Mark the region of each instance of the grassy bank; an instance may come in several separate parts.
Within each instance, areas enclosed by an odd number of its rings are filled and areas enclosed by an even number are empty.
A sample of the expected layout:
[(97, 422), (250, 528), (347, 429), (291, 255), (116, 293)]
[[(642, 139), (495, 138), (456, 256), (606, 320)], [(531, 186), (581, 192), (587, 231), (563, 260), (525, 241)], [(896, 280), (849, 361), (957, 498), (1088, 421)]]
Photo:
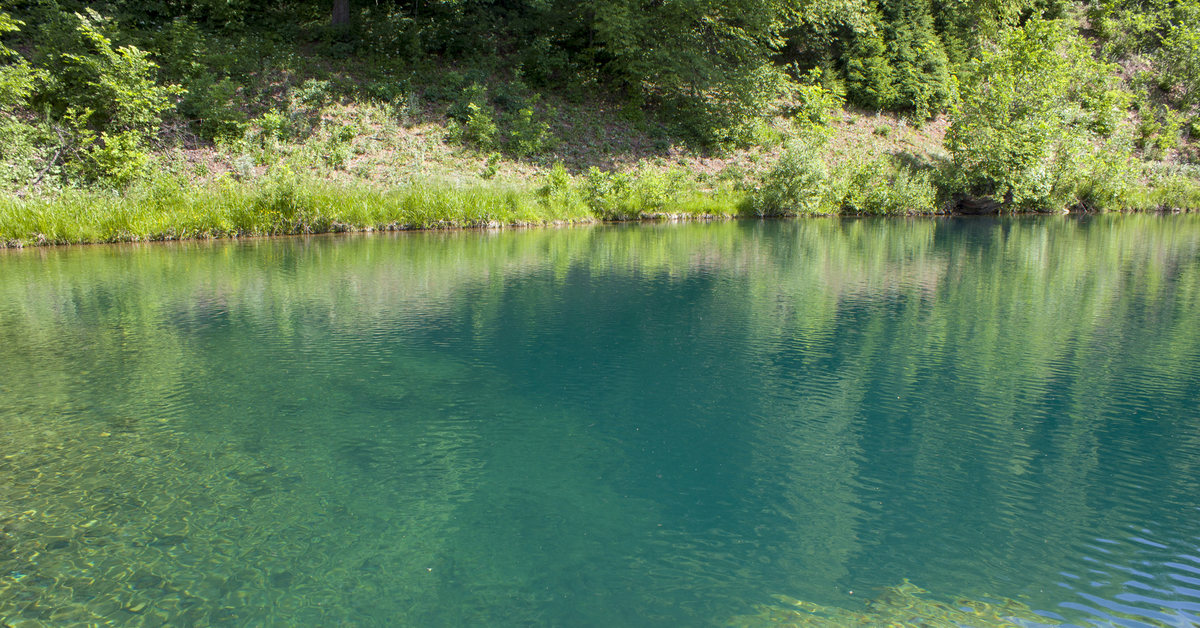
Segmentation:
[(709, 215), (736, 216), (743, 199), (730, 193), (707, 196), (677, 194), (649, 200), (634, 193), (606, 208), (587, 204), (575, 190), (505, 184), (479, 184), (471, 186), (429, 185), (387, 189), (365, 184), (275, 176), (265, 181), (245, 182), (224, 181), (197, 186), (184, 182), (160, 181), (120, 193), (80, 190), (22, 200), (11, 197), (0, 199), (0, 241), (4, 246), (209, 238), (359, 231), (579, 223), (618, 219), (638, 220), (668, 213), (695, 217)]
[[(518, 2), (500, 12), (492, 3), (357, 3), (353, 20), (335, 23), (324, 2), (188, 4), (51, 1), (13, 4), (0, 15), (0, 244), (13, 245), (641, 219), (656, 216), (914, 215), (976, 211), (1017, 212), (1198, 210), (1200, 205), (1200, 50), (1193, 40), (1200, 20), (1200, 0), (1156, 4), (1016, 0), (994, 15), (975, 14), (972, 3), (830, 3), (797, 13), (777, 3), (643, 7), (627, 15), (663, 14), (643, 22), (608, 21), (625, 13), (605, 3)], [(731, 39), (696, 37), (722, 23)]]
[[(356, 179), (332, 179), (296, 174), (284, 167), (256, 179), (238, 181), (228, 176), (199, 182), (167, 174), (124, 190), (70, 189), (42, 195), (0, 197), (0, 247), (40, 245), (239, 237), (361, 231), (490, 227), (621, 221), (822, 215), (926, 215), (950, 213), (953, 202), (934, 170), (913, 168), (895, 159), (860, 159), (832, 165), (808, 146), (787, 151), (762, 175), (706, 184), (685, 170), (593, 171), (573, 177), (560, 165), (527, 180), (456, 183), (439, 180), (387, 187)], [(1200, 183), (1184, 175), (1165, 174), (1115, 189), (1111, 183), (1082, 178), (1071, 191), (1079, 208), (1101, 211), (1174, 211), (1200, 208)]]

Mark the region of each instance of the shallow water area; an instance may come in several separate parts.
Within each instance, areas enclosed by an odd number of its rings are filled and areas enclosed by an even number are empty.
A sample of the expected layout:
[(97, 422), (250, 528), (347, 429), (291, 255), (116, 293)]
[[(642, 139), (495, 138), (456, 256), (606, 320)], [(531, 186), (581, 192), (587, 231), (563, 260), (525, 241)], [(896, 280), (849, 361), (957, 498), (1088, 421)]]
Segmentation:
[(1200, 625), (1200, 217), (1183, 215), (891, 220), (812, 220), (376, 235), (0, 251), (0, 626), (119, 625), (876, 625), (885, 621), (946, 625)]

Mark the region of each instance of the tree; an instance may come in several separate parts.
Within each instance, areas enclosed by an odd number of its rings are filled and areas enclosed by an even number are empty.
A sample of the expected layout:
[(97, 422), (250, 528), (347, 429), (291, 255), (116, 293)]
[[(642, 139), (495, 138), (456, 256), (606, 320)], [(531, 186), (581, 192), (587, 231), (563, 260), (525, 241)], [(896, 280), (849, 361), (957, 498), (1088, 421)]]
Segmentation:
[(1034, 18), (1002, 35), (998, 44), (985, 50), (961, 72), (960, 99), (952, 109), (953, 121), (945, 139), (959, 177), (958, 188), (967, 196), (991, 201), (1012, 209), (1057, 209), (1072, 202), (1080, 161), (1099, 150), (1101, 122), (1113, 118), (1129, 102), (1118, 88), (1114, 68), (1092, 58), (1090, 48), (1065, 23)]
[(350, 22), (350, 0), (334, 0), (332, 8), (332, 24), (335, 26), (347, 26)]

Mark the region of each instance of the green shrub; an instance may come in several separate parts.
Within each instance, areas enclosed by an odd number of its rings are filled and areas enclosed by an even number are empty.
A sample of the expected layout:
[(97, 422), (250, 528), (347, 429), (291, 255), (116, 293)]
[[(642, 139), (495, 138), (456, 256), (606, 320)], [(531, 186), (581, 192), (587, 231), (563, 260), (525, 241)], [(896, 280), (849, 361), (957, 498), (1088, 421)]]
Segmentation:
[(297, 105), (297, 109), (312, 111), (318, 111), (333, 103), (334, 99), (332, 82), (328, 80), (308, 79), (292, 90), (291, 94), (293, 102)]
[(458, 92), (447, 112), (447, 117), (460, 123), (467, 123), (472, 114), (481, 111), (488, 111), (490, 116), (491, 105), (487, 88), (479, 82), (474, 82)]
[(338, 169), (343, 169), (348, 165), (352, 155), (352, 147), (353, 141), (358, 135), (360, 131), (359, 126), (352, 124), (332, 124), (326, 130), (328, 134), (323, 151), (323, 155), (326, 165)]
[(51, 77), (46, 93), (51, 102), (64, 110), (68, 107), (92, 110), (91, 122), (98, 130), (115, 132), (134, 131), (149, 133), (155, 131), (163, 113), (173, 108), (171, 98), (183, 91), (178, 85), (159, 85), (154, 81), (158, 65), (149, 59), (149, 54), (133, 46), (114, 47), (110, 38), (103, 33), (102, 26), (106, 20), (89, 7), (84, 14), (74, 13), (77, 23), (74, 38), (67, 49), (54, 54), (51, 60)]
[[(35, 69), (15, 51), (0, 43), (0, 112), (7, 114), (17, 108), (23, 108), (27, 106), (29, 98), (34, 91), (36, 84), (44, 78), (44, 72)], [(23, 24), (6, 13), (0, 12), (0, 34), (18, 31)]]
[(818, 68), (814, 68), (792, 88), (796, 105), (791, 113), (795, 121), (804, 129), (829, 125), (832, 113), (841, 109), (844, 103), (842, 98), (824, 85), (822, 81), (822, 71)]
[(1142, 188), (1137, 162), (1127, 148), (1118, 144), (1114, 141), (1107, 146), (1107, 150), (1098, 150), (1087, 155), (1076, 164), (1075, 204), (1088, 211), (1116, 211), (1140, 208), (1137, 196)]
[(676, 171), (661, 171), (644, 167), (634, 172), (606, 172), (593, 167), (587, 173), (582, 186), (583, 203), (598, 217), (605, 220), (626, 220), (639, 219), (669, 210), (682, 196), (686, 188), (684, 172)]
[(556, 162), (545, 176), (543, 184), (537, 192), (540, 202), (545, 209), (560, 211), (563, 217), (567, 217), (582, 214), (587, 208), (576, 187), (573, 179), (566, 169), (562, 162)]
[(493, 152), (488, 155), (484, 168), (480, 171), (479, 176), (485, 180), (490, 180), (494, 178), (498, 172), (500, 163), (502, 158), (500, 154)]
[(752, 214), (760, 217), (789, 216), (809, 214), (832, 213), (833, 208), (828, 206), (826, 199), (830, 184), (829, 173), (815, 146), (811, 143), (803, 143), (787, 150), (764, 177), (756, 190), (751, 194), (749, 203)]
[(945, 140), (953, 158), (954, 186), (960, 194), (1000, 203), (1007, 209), (1053, 210), (1069, 205), (1074, 198), (1071, 173), (1075, 161), (1096, 150), (1095, 119), (1109, 114), (1085, 106), (1085, 94), (1110, 91), (1115, 93), (1102, 100), (1114, 107), (1128, 99), (1117, 88), (1114, 69), (1093, 59), (1089, 47), (1063, 23), (1033, 19), (1020, 28), (1009, 30), (994, 50), (986, 50), (963, 70), (961, 88), (961, 98), (952, 110), (954, 118)]
[(833, 191), (830, 195), (843, 213), (890, 215), (926, 214), (938, 212), (937, 193), (929, 170), (916, 170), (894, 158), (883, 157), (875, 159), (851, 161), (836, 170), (832, 178)]
[(229, 78), (223, 78), (214, 82), (203, 83), (193, 86), (194, 92), (189, 92), (189, 97), (180, 105), (186, 115), (197, 120), (200, 137), (210, 140), (240, 137), (247, 131), (249, 119), (244, 106), (240, 101), (238, 93), (238, 85)]
[(284, 141), (290, 138), (292, 133), (291, 122), (288, 116), (276, 110), (270, 110), (262, 114), (256, 121), (259, 131), (259, 135), (260, 141), (264, 144)]
[(924, 120), (938, 113), (953, 97), (953, 89), (946, 52), (933, 26), (932, 9), (928, 0), (890, 0), (880, 3), (880, 10), (869, 27), (854, 34), (847, 55), (845, 70), (850, 101), (869, 109), (911, 112), (917, 120)]
[(466, 121), (463, 127), (462, 138), (465, 142), (475, 146), (479, 150), (487, 151), (493, 149), (496, 145), (497, 136), (499, 129), (489, 109), (482, 108), (474, 103), (469, 103)]
[(596, 216), (602, 219), (608, 220), (637, 217), (627, 214), (632, 185), (632, 176), (627, 173), (602, 171), (595, 167), (591, 167), (588, 171), (584, 181), (582, 190), (585, 203)]
[(688, 89), (679, 86), (664, 98), (663, 103), (666, 115), (678, 133), (698, 145), (712, 147), (736, 146), (743, 147), (751, 145), (759, 122), (776, 112), (779, 98), (791, 88), (791, 82), (779, 68), (767, 62), (734, 74), (707, 77), (713, 82)]
[(522, 109), (507, 120), (507, 137), (506, 148), (509, 153), (520, 158), (526, 158), (542, 154), (551, 148), (554, 142), (554, 137), (550, 132), (548, 123), (537, 119), (535, 112), (532, 108), (527, 107)]
[(877, 22), (871, 29), (855, 35), (849, 51), (845, 70), (848, 96), (851, 101), (864, 108), (874, 110), (890, 110), (897, 101), (899, 96), (894, 84), (894, 72), (887, 56), (887, 48), (880, 31), (881, 27)]
[(1179, 2), (1172, 15), (1173, 19), (1168, 21), (1158, 56), (1158, 61), (1162, 71), (1162, 80), (1168, 87), (1176, 87), (1180, 96), (1178, 101), (1181, 106), (1188, 108), (1200, 104), (1200, 2)]
[(146, 173), (146, 169), (150, 162), (150, 157), (143, 149), (144, 140), (140, 132), (127, 130), (113, 133), (102, 132), (97, 140), (87, 151), (88, 161), (84, 166), (86, 178), (122, 188), (127, 187)]
[(42, 173), (55, 169), (68, 180), (79, 183), (101, 183), (125, 187), (144, 172), (149, 161), (148, 144), (157, 135), (163, 114), (174, 108), (173, 99), (184, 91), (177, 84), (159, 85), (155, 78), (158, 68), (145, 51), (131, 45), (115, 46), (110, 34), (111, 22), (90, 8), (83, 13), (68, 14), (46, 8), (39, 53), (48, 71), (31, 97), (30, 107), (46, 113), (49, 131), (41, 139), (49, 144), (45, 152), (51, 156)]

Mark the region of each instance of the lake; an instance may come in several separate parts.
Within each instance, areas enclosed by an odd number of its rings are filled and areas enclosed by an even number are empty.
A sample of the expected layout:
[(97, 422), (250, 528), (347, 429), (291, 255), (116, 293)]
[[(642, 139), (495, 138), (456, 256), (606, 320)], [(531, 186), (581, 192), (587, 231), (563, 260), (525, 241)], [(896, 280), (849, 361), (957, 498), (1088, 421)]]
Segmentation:
[(103, 622), (125, 625), (701, 626), (941, 621), (969, 625), (1192, 625), (1200, 623), (1200, 215), (937, 219), (818, 219), (343, 236), (0, 251), (0, 624), (19, 626)]

